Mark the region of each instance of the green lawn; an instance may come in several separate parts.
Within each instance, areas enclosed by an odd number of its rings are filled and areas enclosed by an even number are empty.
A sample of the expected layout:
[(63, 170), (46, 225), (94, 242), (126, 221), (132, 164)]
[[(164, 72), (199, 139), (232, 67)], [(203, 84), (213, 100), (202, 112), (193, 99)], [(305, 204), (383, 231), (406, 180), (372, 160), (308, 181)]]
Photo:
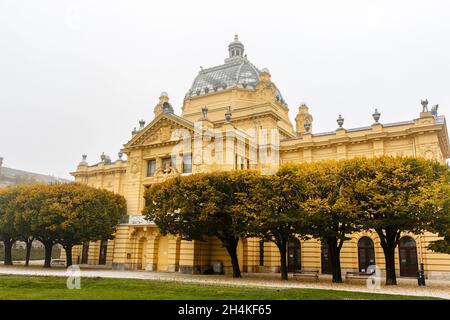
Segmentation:
[(425, 299), (425, 298), (406, 296), (378, 294), (312, 289), (271, 289), (193, 284), (148, 280), (115, 279), (99, 278), (81, 278), (81, 290), (70, 290), (66, 288), (66, 278), (47, 277), (14, 276), (0, 275), (0, 299), (170, 299), (197, 299), (202, 300), (213, 299), (254, 299), (259, 300), (282, 299), (302, 300), (329, 299), (337, 300), (344, 299), (375, 299), (379, 300), (390, 299)]

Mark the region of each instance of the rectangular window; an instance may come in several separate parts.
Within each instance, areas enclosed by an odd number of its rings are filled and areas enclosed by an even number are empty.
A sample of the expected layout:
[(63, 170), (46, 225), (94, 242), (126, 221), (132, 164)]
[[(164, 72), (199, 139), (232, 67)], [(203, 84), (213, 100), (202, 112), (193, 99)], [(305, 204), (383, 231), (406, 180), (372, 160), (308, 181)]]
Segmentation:
[(264, 241), (262, 240), (260, 240), (259, 245), (259, 264), (260, 266), (264, 266)]
[(183, 157), (183, 173), (191, 173), (192, 171), (192, 158), (191, 154), (184, 154)]
[(152, 159), (154, 160), (148, 160), (147, 175), (147, 177), (150, 177), (154, 175), (155, 174), (156, 166), (156, 160)]

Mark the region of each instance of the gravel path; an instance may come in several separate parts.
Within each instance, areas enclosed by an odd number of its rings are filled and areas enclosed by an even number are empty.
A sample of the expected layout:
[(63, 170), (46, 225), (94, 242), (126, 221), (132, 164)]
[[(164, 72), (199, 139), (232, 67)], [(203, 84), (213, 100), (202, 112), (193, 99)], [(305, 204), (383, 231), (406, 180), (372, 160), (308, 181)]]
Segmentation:
[[(288, 282), (279, 280), (279, 274), (245, 273), (241, 279), (234, 279), (229, 276), (217, 275), (198, 275), (175, 273), (165, 273), (138, 271), (122, 271), (106, 269), (90, 268), (81, 269), (81, 277), (127, 278), (132, 279), (173, 281), (179, 282), (233, 286), (265, 287), (266, 288), (305, 288), (350, 291), (376, 293), (395, 294), (417, 296), (426, 296), (450, 299), (450, 281), (427, 280), (427, 287), (418, 287), (416, 279), (398, 279), (398, 286), (391, 287), (387, 287), (383, 285), (378, 289), (370, 289), (366, 287), (364, 280), (355, 280), (340, 284), (332, 284), (330, 278), (321, 279), (320, 281), (313, 281), (309, 279), (301, 280), (296, 280), (292, 279)], [(28, 267), (18, 266), (6, 266), (0, 265), (0, 274), (9, 275), (50, 276), (66, 277), (66, 269), (61, 267), (55, 267), (51, 269), (44, 269), (39, 266), (32, 266)], [(384, 279), (380, 280), (383, 284)]]

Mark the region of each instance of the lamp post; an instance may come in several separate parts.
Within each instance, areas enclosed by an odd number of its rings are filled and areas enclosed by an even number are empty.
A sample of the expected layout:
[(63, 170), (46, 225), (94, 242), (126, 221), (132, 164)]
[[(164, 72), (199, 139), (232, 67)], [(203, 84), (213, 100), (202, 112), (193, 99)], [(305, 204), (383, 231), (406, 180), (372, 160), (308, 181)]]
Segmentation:
[(422, 239), (421, 235), (419, 235), (419, 239), (420, 257), (420, 267), (418, 273), (418, 285), (419, 287), (423, 287), (426, 285), (425, 280), (424, 267), (424, 263), (422, 243)]
[(426, 285), (425, 281), (424, 266), (423, 262), (420, 263), (420, 268), (418, 272), (418, 286), (421, 287), (425, 287)]

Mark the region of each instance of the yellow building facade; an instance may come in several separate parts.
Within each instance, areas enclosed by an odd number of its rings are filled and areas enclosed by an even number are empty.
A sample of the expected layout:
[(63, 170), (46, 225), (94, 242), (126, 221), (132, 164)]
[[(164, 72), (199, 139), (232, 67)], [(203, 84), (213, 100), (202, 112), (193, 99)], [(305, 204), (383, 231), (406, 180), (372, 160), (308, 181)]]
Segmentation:
[[(300, 105), (294, 126), (288, 116), (289, 109), (278, 88), (272, 81), (269, 70), (256, 68), (244, 54), (244, 47), (237, 37), (228, 46), (228, 57), (222, 65), (200, 70), (184, 100), (181, 115), (175, 115), (167, 93), (162, 93), (154, 108), (154, 117), (147, 125), (142, 120), (138, 129), (134, 130), (115, 161), (103, 154), (99, 163), (89, 166), (85, 155), (73, 175), (77, 182), (123, 194), (127, 201), (127, 214), (118, 226), (114, 240), (94, 242), (74, 248), (73, 256), (79, 259), (79, 263), (104, 264), (115, 269), (133, 269), (164, 272), (202, 273), (209, 269), (223, 266), (224, 273), (231, 272), (231, 262), (225, 250), (216, 238), (205, 241), (186, 241), (175, 235), (161, 235), (154, 224), (145, 220), (141, 213), (145, 205), (144, 192), (149, 186), (178, 175), (236, 169), (256, 169), (268, 174), (273, 173), (281, 163), (342, 159), (360, 156), (370, 157), (383, 155), (406, 156), (420, 156), (444, 162), (450, 157), (449, 142), (445, 117), (437, 115), (437, 106), (428, 109), (428, 101), (422, 101), (416, 119), (395, 123), (381, 123), (378, 111), (374, 111), (372, 125), (346, 130), (343, 117), (338, 116), (336, 130), (324, 133), (313, 133), (313, 118), (307, 106)], [(434, 253), (426, 249), (429, 242), (438, 238), (431, 234), (418, 235), (404, 234), (396, 254), (398, 276), (415, 276), (420, 263), (424, 263), (427, 278), (450, 278), (450, 255)], [(384, 270), (384, 256), (375, 232), (364, 232), (350, 235), (352, 239), (344, 244), (341, 255), (343, 271), (364, 271), (368, 265), (376, 265)], [(240, 266), (244, 272), (277, 272), (280, 264), (278, 250), (273, 244), (255, 239), (240, 239), (238, 249)], [(330, 273), (327, 250), (318, 240), (293, 241), (288, 247), (289, 270), (317, 270), (323, 274)]]

